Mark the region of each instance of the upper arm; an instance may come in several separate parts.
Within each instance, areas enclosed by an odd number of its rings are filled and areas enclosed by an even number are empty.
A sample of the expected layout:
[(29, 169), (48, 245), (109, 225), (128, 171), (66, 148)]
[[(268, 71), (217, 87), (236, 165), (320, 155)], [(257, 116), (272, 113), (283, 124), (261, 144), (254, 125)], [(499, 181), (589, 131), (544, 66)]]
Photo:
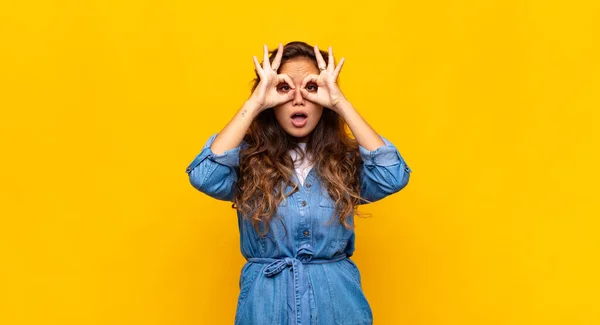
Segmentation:
[(360, 204), (364, 204), (377, 201), (402, 189), (407, 185), (410, 177), (411, 170), (408, 166), (398, 150), (389, 140), (380, 135), (385, 145), (370, 151), (359, 145), (359, 150), (363, 163), (360, 173), (360, 196), (369, 201), (361, 200)]
[(193, 187), (202, 192), (216, 199), (232, 202), (239, 172), (239, 153), (243, 144), (235, 148), (226, 151), (220, 154), (215, 154), (210, 148), (218, 133), (214, 133), (208, 140), (203, 147), (201, 151), (186, 168), (186, 172)]

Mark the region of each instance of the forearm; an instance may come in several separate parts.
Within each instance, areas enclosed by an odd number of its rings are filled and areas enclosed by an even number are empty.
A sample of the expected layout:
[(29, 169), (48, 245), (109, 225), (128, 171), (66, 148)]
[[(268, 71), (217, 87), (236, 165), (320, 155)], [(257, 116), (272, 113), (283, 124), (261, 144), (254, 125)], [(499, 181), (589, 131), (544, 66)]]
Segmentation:
[(337, 105), (337, 110), (344, 119), (348, 125), (355, 138), (361, 146), (368, 150), (374, 150), (384, 145), (386, 145), (378, 134), (362, 117), (349, 101), (345, 100)]
[(260, 112), (258, 104), (251, 100), (247, 100), (236, 114), (223, 129), (219, 132), (210, 148), (216, 154), (221, 154), (228, 150), (238, 147), (242, 141), (246, 132), (254, 119)]

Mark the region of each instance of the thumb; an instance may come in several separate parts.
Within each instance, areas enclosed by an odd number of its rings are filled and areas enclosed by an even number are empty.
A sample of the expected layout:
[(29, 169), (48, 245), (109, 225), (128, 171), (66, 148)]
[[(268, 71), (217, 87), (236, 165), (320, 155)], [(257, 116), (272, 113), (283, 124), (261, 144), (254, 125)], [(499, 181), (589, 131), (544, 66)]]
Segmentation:
[(285, 100), (286, 102), (292, 100), (296, 94), (297, 88), (293, 88), (284, 95), (282, 96)]
[(317, 97), (315, 93), (311, 93), (309, 92), (304, 88), (300, 88), (301, 93), (304, 98), (310, 101), (315, 102), (315, 101)]

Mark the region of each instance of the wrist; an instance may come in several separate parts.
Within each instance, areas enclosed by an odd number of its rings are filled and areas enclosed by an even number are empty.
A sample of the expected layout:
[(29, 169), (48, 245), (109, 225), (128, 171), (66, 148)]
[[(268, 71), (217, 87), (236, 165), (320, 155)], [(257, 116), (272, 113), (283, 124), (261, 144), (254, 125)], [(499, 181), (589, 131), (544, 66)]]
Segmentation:
[(345, 113), (353, 108), (352, 104), (345, 98), (341, 98), (334, 106), (335, 109), (343, 118)]
[(247, 99), (244, 104), (240, 110), (245, 115), (249, 113), (253, 118), (255, 117), (262, 111), (261, 106), (257, 101), (252, 98)]

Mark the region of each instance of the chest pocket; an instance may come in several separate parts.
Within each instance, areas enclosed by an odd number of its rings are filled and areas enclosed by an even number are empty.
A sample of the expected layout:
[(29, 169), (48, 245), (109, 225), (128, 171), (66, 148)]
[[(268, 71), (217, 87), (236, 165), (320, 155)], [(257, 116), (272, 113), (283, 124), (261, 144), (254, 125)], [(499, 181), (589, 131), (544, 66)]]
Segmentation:
[(279, 203), (278, 207), (286, 207), (288, 206), (288, 202), (290, 199), (289, 197), (283, 200)]
[(335, 207), (334, 201), (331, 198), (327, 197), (322, 197), (319, 202), (319, 206), (321, 207), (334, 209)]
[[(294, 200), (294, 193), (297, 191), (293, 191), (290, 193), (289, 194), (290, 188), (286, 188), (284, 193), (287, 195), (278, 205), (278, 207), (287, 207), (290, 203), (291, 200)], [(283, 188), (284, 184), (283, 181), (281, 185)]]
[(319, 201), (319, 207), (329, 208), (334, 209), (335, 207), (335, 203), (326, 190), (322, 190), (321, 193), (321, 195)]

